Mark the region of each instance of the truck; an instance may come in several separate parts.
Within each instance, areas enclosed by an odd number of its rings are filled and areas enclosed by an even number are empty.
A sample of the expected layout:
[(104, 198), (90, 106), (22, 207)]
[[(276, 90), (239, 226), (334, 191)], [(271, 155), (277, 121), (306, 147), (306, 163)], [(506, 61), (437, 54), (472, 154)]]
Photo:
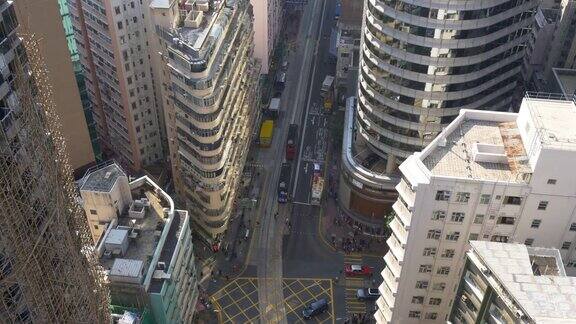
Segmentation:
[(322, 83), (321, 92), (322, 97), (324, 97), (329, 93), (331, 92), (334, 81), (334, 76), (328, 75), (327, 75)]
[(273, 118), (277, 118), (279, 116), (280, 110), (280, 98), (272, 98), (269, 105), (268, 109), (268, 113), (269, 117)]
[(296, 124), (290, 124), (289, 126), (288, 133), (288, 137), (286, 145), (286, 160), (292, 160), (295, 158), (297, 151), (298, 129), (298, 125)]
[(313, 176), (312, 186), (311, 197), (311, 204), (314, 205), (320, 205), (321, 200), (324, 187), (324, 180), (320, 174), (316, 173)]
[(269, 120), (264, 120), (261, 126), (259, 139), (259, 143), (260, 147), (270, 147), (272, 140), (274, 124), (273, 120), (267, 119)]
[(281, 203), (287, 203), (288, 201), (288, 194), (291, 175), (291, 164), (287, 163), (283, 163), (281, 166), (279, 182), (278, 183), (278, 202)]

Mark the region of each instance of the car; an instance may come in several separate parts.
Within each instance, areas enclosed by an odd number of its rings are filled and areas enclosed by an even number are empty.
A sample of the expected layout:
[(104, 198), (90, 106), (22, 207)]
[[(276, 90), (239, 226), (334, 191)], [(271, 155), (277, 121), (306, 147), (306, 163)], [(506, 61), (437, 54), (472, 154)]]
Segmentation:
[(346, 276), (370, 276), (372, 275), (374, 270), (372, 267), (361, 265), (352, 265), (349, 264), (345, 265), (344, 269)]
[(371, 288), (363, 288), (357, 290), (357, 299), (361, 301), (370, 300), (375, 300), (379, 298), (380, 294), (381, 293), (377, 290), (379, 289)]
[(312, 317), (325, 312), (328, 308), (328, 300), (323, 298), (316, 301), (312, 303), (302, 311), (302, 315), (304, 319), (308, 319), (312, 318)]
[(321, 167), (319, 163), (315, 163), (313, 164), (314, 168), (314, 174), (320, 174), (321, 171)]

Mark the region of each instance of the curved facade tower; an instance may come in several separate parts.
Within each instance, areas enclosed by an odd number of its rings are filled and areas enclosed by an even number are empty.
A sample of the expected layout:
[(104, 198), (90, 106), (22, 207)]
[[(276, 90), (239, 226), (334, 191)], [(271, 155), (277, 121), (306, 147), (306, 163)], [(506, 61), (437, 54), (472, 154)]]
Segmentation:
[[(454, 1), (440, 0), (419, 1), (415, 0), (366, 0), (362, 39), (357, 103), (355, 109), (355, 149), (359, 152), (355, 156), (368, 155), (359, 151), (369, 151), (373, 161), (375, 154), (382, 159), (381, 166), (377, 173), (389, 175), (380, 179), (391, 179), (392, 184), (379, 187), (394, 187), (394, 169), (410, 154), (423, 148), (451, 121), (458, 115), (460, 109), (508, 110), (513, 99), (514, 92), (519, 85), (525, 47), (531, 36), (530, 30), (538, 3), (536, 0), (458, 0)], [(361, 182), (358, 169), (348, 168), (349, 177)], [(364, 200), (378, 199), (379, 192), (372, 190), (371, 196)], [(349, 186), (352, 191), (365, 188)], [(368, 149), (357, 149), (359, 143)], [(360, 165), (368, 164), (359, 160)]]
[(357, 112), (357, 121), (361, 135), (378, 154), (385, 158), (402, 160), (427, 145), (441, 129), (456, 117), (460, 109), (507, 110), (521, 70), (525, 46), (530, 34), (530, 29), (537, 4), (534, 0), (447, 1), (382, 0), (366, 0)]

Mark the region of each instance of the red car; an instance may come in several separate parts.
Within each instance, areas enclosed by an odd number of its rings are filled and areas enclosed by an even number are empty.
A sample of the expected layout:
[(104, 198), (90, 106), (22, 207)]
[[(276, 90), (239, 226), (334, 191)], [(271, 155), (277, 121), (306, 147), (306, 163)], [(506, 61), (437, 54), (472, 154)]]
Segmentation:
[(347, 276), (370, 276), (372, 275), (374, 270), (372, 267), (361, 265), (354, 265), (346, 264), (344, 268), (345, 274)]

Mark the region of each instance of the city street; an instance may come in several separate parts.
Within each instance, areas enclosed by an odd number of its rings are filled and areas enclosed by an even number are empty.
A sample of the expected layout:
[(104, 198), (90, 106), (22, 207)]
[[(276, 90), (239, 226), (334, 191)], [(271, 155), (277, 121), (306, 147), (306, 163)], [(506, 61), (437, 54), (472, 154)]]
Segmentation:
[[(213, 282), (209, 289), (220, 323), (298, 323), (303, 322), (302, 310), (311, 303), (321, 298), (328, 299), (329, 310), (311, 321), (318, 323), (342, 323), (354, 314), (367, 314), (367, 321), (372, 318), (373, 302), (368, 303), (356, 301), (356, 289), (374, 286), (371, 282), (344, 278), (342, 270), (346, 261), (352, 260), (381, 269), (382, 258), (357, 255), (345, 256), (332, 248), (322, 236), (319, 217), (324, 217), (323, 207), (310, 205), (313, 164), (320, 164), (320, 173), (325, 173), (326, 160), (331, 141), (328, 128), (329, 118), (323, 111), (320, 89), (326, 75), (335, 75), (335, 65), (329, 54), (331, 32), (335, 31), (334, 13), (336, 2), (332, 0), (309, 1), (303, 11), (297, 37), (289, 51), (286, 85), (281, 97), (280, 116), (275, 122), (272, 143), (269, 148), (258, 148), (253, 162), (264, 180), (260, 188), (261, 197), (253, 221), (246, 226), (255, 234), (250, 238), (245, 267), (238, 277)], [(285, 146), (289, 124), (299, 124), (298, 157), (292, 162), (291, 191), (292, 203), (278, 204), (277, 190), (281, 164), (285, 161)], [(380, 278), (376, 272), (374, 278)]]

